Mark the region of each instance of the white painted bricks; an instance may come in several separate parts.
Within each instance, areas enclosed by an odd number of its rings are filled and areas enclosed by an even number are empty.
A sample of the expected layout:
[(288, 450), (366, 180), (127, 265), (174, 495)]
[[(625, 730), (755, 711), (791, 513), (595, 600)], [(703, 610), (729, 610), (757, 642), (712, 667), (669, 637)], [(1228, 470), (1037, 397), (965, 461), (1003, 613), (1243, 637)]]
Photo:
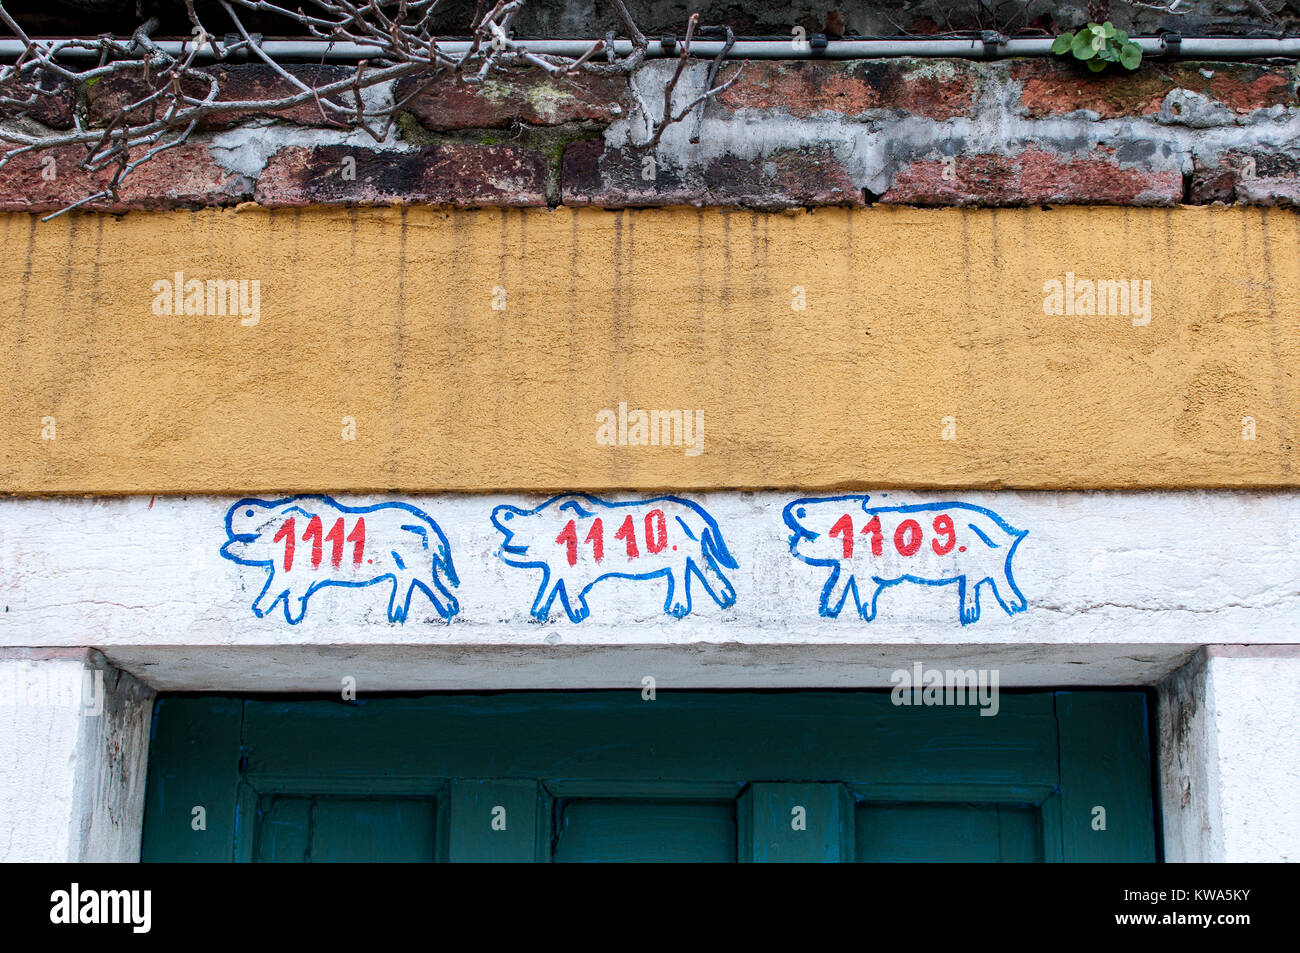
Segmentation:
[[(958, 501), (992, 510), (1027, 535), (1013, 556), (1014, 576), (1028, 610), (1009, 616), (982, 586), (980, 620), (962, 626), (956, 585), (924, 586), (906, 582), (883, 591), (874, 622), (859, 618), (850, 601), (836, 619), (819, 616), (819, 598), (831, 570), (792, 558), (782, 511), (797, 493), (716, 493), (689, 496), (713, 517), (739, 568), (723, 570), (737, 593), (734, 605), (722, 609), (696, 583), (693, 611), (681, 620), (665, 613), (666, 580), (604, 579), (590, 589), (590, 616), (576, 625), (556, 605), (545, 624), (529, 615), (543, 572), (507, 566), (496, 553), (504, 537), (490, 522), (494, 506), (535, 507), (543, 498), (514, 496), (338, 497), (353, 506), (404, 499), (429, 515), (447, 537), (459, 580), (457, 614), (446, 624), (419, 590), (404, 624), (387, 620), (389, 584), (360, 589), (328, 587), (311, 594), (302, 623), (290, 626), (279, 606), (261, 619), (251, 610), (269, 571), (222, 558), (226, 515), (236, 498), (21, 499), (0, 501), (0, 646), (98, 646), (110, 660), (161, 690), (334, 691), (343, 668), (373, 691), (613, 687), (635, 683), (649, 671), (680, 687), (887, 687), (890, 672), (918, 660), (1001, 667), (1004, 687), (1155, 684), (1209, 643), (1300, 643), (1300, 595), (1294, 584), (1300, 559), (1300, 495), (1294, 492), (968, 493), (951, 496), (910, 492), (875, 492), (868, 507)], [(607, 550), (616, 552), (616, 517), (605, 530)], [(299, 561), (309, 558), (310, 544), (299, 540)], [(870, 544), (854, 524), (859, 548)]]
[[(819, 616), (819, 597), (830, 570), (793, 559), (781, 509), (799, 494), (719, 493), (689, 496), (711, 514), (739, 568), (722, 570), (736, 589), (735, 605), (721, 609), (696, 583), (693, 612), (681, 620), (664, 613), (665, 580), (604, 579), (589, 593), (590, 617), (575, 625), (554, 605), (550, 622), (539, 623), (529, 615), (542, 571), (507, 566), (496, 553), (504, 537), (490, 522), (494, 506), (537, 506), (542, 498), (493, 496), (338, 498), (353, 505), (404, 499), (431, 516), (446, 534), (459, 578), (459, 613), (446, 625), (418, 590), (405, 624), (387, 620), (389, 586), (323, 588), (311, 596), (302, 624), (289, 625), (279, 609), (259, 619), (251, 609), (269, 571), (223, 559), (224, 520), (234, 498), (17, 499), (0, 502), (0, 646), (55, 646), (488, 645), (492, 646), (727, 643), (783, 645), (1181, 645), (1191, 649), (1210, 642), (1300, 642), (1300, 595), (1294, 583), (1300, 558), (1300, 494), (1292, 492), (968, 493), (955, 496), (908, 492), (871, 494), (870, 507), (956, 500), (988, 508), (1028, 534), (1014, 554), (1014, 576), (1028, 603), (1027, 612), (1008, 616), (984, 586), (979, 621), (960, 625), (956, 586), (897, 585), (882, 592), (875, 621), (863, 621), (849, 604), (835, 620)], [(607, 515), (606, 549), (616, 553), (618, 515)], [(311, 547), (298, 541), (300, 563)]]
[(1300, 860), (1300, 701), (1294, 688), (1300, 681), (1300, 651), (1290, 646), (1213, 646), (1161, 686), (1158, 716), (1160, 727), (1160, 788), (1167, 861), (1292, 862)]
[[(849, 603), (837, 619), (821, 618), (816, 606), (829, 570), (792, 559), (782, 509), (796, 494), (726, 493), (691, 496), (714, 518), (739, 568), (727, 571), (737, 602), (725, 609), (697, 590), (693, 613), (681, 620), (664, 613), (665, 581), (603, 579), (590, 592), (591, 617), (575, 625), (557, 609), (544, 624), (528, 616), (542, 573), (506, 566), (496, 554), (503, 536), (490, 523), (496, 505), (535, 507), (542, 498), (452, 496), (407, 500), (436, 520), (448, 539), (459, 578), (459, 614), (444, 624), (419, 593), (406, 623), (388, 621), (386, 588), (320, 590), (311, 596), (301, 625), (289, 625), (279, 610), (259, 619), (250, 609), (267, 573), (220, 556), (231, 499), (7, 500), (0, 507), (0, 685), (38, 685), (66, 702), (6, 704), (0, 714), (0, 860), (134, 859), (138, 852), (151, 691), (82, 647), (90, 643), (154, 688), (220, 691), (337, 691), (341, 674), (357, 676), (359, 691), (634, 686), (651, 673), (664, 691), (677, 687), (884, 687), (892, 670), (914, 663), (1000, 668), (1003, 687), (1159, 684), (1159, 768), (1166, 851), (1169, 860), (1296, 860), (1300, 855), (1300, 714), (1293, 687), (1300, 679), (1296, 568), (1300, 563), (1300, 495), (1292, 492), (971, 493), (950, 497), (911, 493), (871, 494), (870, 507), (957, 501), (985, 507), (1028, 534), (1014, 557), (1015, 577), (1029, 608), (1009, 616), (985, 590), (980, 620), (961, 626), (954, 587), (903, 584), (885, 591), (875, 621), (859, 619)], [(83, 715), (85, 679), (103, 673), (102, 715)], [(340, 498), (354, 507), (403, 497)]]
[(55, 861), (138, 861), (143, 811), (147, 751), (153, 693), (130, 676), (105, 665), (97, 653), (84, 650), (57, 652), (0, 650), (0, 862)]

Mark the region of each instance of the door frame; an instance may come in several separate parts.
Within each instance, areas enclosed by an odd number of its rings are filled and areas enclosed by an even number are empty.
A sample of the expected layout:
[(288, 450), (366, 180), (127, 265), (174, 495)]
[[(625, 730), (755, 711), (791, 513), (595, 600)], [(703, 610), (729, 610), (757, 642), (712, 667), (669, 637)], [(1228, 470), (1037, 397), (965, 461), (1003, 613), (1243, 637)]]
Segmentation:
[[(931, 802), (1028, 804), (1038, 808), (1045, 861), (1154, 861), (1159, 857), (1148, 691), (1002, 691), (998, 716), (984, 717), (968, 706), (898, 707), (882, 691), (662, 691), (653, 702), (625, 690), (558, 692), (447, 693), (415, 696), (376, 696), (354, 703), (322, 698), (196, 695), (160, 696), (154, 709), (142, 860), (252, 861), (259, 799), (269, 796), (424, 796), (437, 805), (439, 859), (456, 860), (457, 784), (535, 782), (536, 816), (531, 859), (548, 859), (551, 809), (560, 798), (742, 799), (753, 782), (839, 783), (849, 804)], [(568, 745), (590, 735), (592, 724), (608, 735), (599, 752), (571, 757)], [(808, 745), (807, 726), (813, 720), (837, 745), (824, 752)], [(656, 777), (646, 761), (662, 749), (671, 777)], [(492, 741), (512, 734), (523, 751), (512, 762), (509, 747)], [(193, 831), (192, 805), (206, 810), (206, 830)], [(735, 741), (757, 733), (764, 742), (748, 753)], [(439, 767), (460, 759), (466, 772), (453, 777)], [(1096, 807), (1105, 809), (1106, 830), (1096, 830)], [(347, 766), (334, 774), (321, 773), (320, 763)]]

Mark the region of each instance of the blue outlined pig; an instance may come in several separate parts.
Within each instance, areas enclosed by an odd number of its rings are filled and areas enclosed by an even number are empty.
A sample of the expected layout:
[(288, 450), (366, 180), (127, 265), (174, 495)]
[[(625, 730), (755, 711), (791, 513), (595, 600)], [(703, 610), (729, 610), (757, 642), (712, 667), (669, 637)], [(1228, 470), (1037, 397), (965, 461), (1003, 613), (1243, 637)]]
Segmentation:
[(387, 613), (390, 622), (405, 622), (416, 589), (424, 592), (441, 618), (448, 621), (460, 608), (450, 588), (459, 585), (446, 537), (433, 519), (414, 506), (396, 501), (357, 507), (345, 506), (325, 495), (305, 495), (274, 500), (244, 499), (230, 507), (226, 517), (227, 542), (221, 548), (222, 556), (242, 565), (268, 568), (267, 582), (251, 606), (257, 617), (264, 617), (282, 600), (285, 619), (294, 626), (303, 620), (311, 594), (326, 586), (362, 588), (387, 583), (392, 586)]
[(692, 611), (692, 576), (722, 609), (735, 604), (736, 592), (721, 570), (738, 566), (728, 551), (716, 521), (697, 503), (671, 496), (615, 503), (580, 494), (560, 495), (530, 510), (503, 504), (492, 512), (492, 523), (505, 536), (497, 555), (510, 566), (541, 569), (544, 574), (530, 613), (539, 620), (547, 620), (557, 595), (571, 622), (580, 622), (591, 613), (585, 596), (598, 581), (612, 577), (634, 579), (664, 578), (668, 581), (664, 612), (680, 619)]
[[(793, 532), (789, 542), (792, 555), (809, 565), (830, 567), (831, 571), (820, 596), (819, 612), (823, 617), (837, 618), (850, 592), (863, 620), (874, 620), (881, 591), (906, 581), (929, 586), (956, 584), (959, 603), (959, 620), (966, 626), (980, 617), (979, 589), (986, 584), (1009, 616), (1026, 610), (1028, 604), (1012, 576), (1012, 558), (1028, 531), (1016, 530), (988, 508), (957, 502), (881, 507), (867, 507), (868, 494), (794, 500), (785, 507), (782, 518)], [(870, 586), (870, 598), (864, 602), (863, 581)]]

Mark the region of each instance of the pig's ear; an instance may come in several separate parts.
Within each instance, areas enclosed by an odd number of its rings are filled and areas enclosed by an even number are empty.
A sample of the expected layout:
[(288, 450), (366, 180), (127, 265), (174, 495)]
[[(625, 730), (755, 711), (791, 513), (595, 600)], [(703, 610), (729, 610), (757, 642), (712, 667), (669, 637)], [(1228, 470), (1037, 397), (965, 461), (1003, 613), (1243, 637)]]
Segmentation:
[(570, 511), (582, 517), (591, 517), (595, 513), (585, 510), (576, 500), (572, 500), (566, 502), (559, 507), (559, 511)]

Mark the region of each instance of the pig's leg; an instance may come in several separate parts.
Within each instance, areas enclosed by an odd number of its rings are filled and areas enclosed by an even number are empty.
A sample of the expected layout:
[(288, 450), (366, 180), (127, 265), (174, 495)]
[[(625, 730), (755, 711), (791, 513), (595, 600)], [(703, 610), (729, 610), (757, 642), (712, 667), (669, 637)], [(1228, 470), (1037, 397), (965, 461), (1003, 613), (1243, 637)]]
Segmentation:
[(1004, 562), (995, 573), (990, 575), (989, 580), (1000, 603), (1009, 616), (1027, 610), (1027, 600), (1023, 594), (1016, 585), (1011, 575), (1009, 563)]
[(682, 618), (691, 612), (692, 600), (689, 585), (689, 560), (685, 563), (671, 565), (667, 574), (668, 588), (665, 604), (665, 612), (677, 618)]
[[(435, 561), (431, 569), (432, 588), (421, 578), (412, 579), (412, 590), (417, 586), (426, 594), (441, 618), (448, 620), (459, 612), (459, 605), (457, 600), (440, 578), (438, 571), (438, 565)], [(410, 594), (408, 594), (407, 602), (409, 607)]]
[(693, 570), (709, 595), (721, 608), (728, 608), (736, 602), (736, 594), (732, 585), (718, 569), (711, 558), (706, 554), (701, 562), (689, 558), (683, 573), (683, 581), (686, 586), (690, 585), (689, 575)]
[(544, 576), (530, 611), (535, 618), (544, 621), (549, 617), (550, 609), (560, 584), (558, 578), (552, 586), (550, 576)]
[(566, 588), (561, 597), (563, 606), (571, 621), (575, 623), (581, 622), (590, 615), (590, 609), (585, 596), (585, 591), (579, 592), (576, 596), (570, 597)]
[(858, 600), (859, 615), (866, 621), (871, 622), (876, 617), (878, 600), (882, 591), (888, 586), (885, 581), (877, 577), (871, 577), (876, 586), (872, 593), (870, 599), (864, 602), (857, 590), (856, 581), (854, 585), (855, 596)]
[[(392, 577), (392, 588), (389, 601), (387, 615), (390, 622), (404, 623), (409, 613), (409, 607), (415, 584), (413, 580), (408, 583), (407, 575), (400, 573), (394, 573)], [(399, 597), (404, 594), (405, 602), (399, 601)]]
[(290, 624), (295, 625), (301, 622), (305, 615), (307, 607), (307, 603), (312, 590), (308, 589), (305, 593), (299, 595), (290, 587), (284, 594), (285, 599), (284, 608), (285, 617)]
[(958, 579), (958, 591), (960, 602), (960, 620), (963, 625), (972, 623), (978, 620), (980, 613), (978, 590), (979, 581), (970, 584), (968, 576), (964, 575)]
[(819, 611), (823, 617), (832, 618), (838, 617), (851, 589), (855, 594), (855, 600), (861, 613), (861, 606), (856, 597), (857, 587), (852, 570), (846, 571), (838, 563), (833, 566), (830, 574), (822, 591)]
[(585, 599), (585, 594), (579, 593), (576, 600), (578, 604), (576, 609), (571, 605), (568, 590), (563, 577), (556, 577), (553, 583), (548, 575), (540, 586), (531, 611), (534, 617), (542, 621), (547, 620), (556, 597), (559, 596), (562, 606), (572, 622), (580, 622), (588, 616), (590, 611)]
[(258, 617), (263, 617), (273, 610), (275, 604), (284, 592), (284, 588), (275, 586), (276, 579), (273, 571), (265, 586), (252, 605), (253, 610)]
[(439, 585), (435, 574), (433, 578), (438, 588), (447, 599), (449, 603), (444, 603), (426, 581), (414, 573), (400, 573), (393, 576), (393, 588), (389, 599), (388, 618), (394, 622), (404, 622), (409, 618), (411, 602), (417, 589), (425, 593), (442, 619), (449, 619), (459, 608), (456, 600)]

